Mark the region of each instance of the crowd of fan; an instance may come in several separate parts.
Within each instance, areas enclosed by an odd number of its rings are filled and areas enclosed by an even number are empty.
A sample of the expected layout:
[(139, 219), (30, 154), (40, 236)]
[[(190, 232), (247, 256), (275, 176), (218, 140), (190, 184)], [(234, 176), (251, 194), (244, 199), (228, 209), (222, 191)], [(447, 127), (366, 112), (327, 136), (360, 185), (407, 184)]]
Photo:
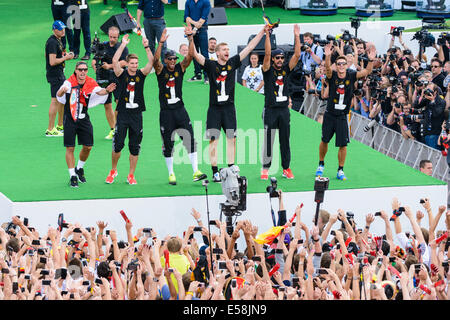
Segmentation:
[[(244, 300), (450, 300), (448, 259), (450, 255), (449, 247), (450, 215), (445, 206), (439, 207), (438, 212), (432, 212), (428, 198), (421, 201), (426, 214), (418, 211), (415, 215), (408, 206), (402, 206), (395, 197), (392, 201), (393, 214), (382, 211), (365, 215), (365, 226), (357, 226), (353, 214), (342, 210), (331, 214), (321, 209), (317, 223), (306, 224), (302, 216), (302, 205), (297, 206), (293, 219), (287, 219), (282, 192), (278, 191), (280, 195), (278, 217), (279, 235), (275, 231), (259, 230), (255, 222), (240, 219), (229, 234), (226, 223), (216, 220), (210, 235), (201, 214), (193, 208), (192, 215), (197, 223), (178, 235), (168, 236), (161, 240), (154, 229), (141, 228), (133, 235), (134, 225), (128, 220), (125, 224), (127, 241), (118, 240), (116, 230), (108, 230), (107, 222), (97, 221), (96, 227), (62, 223), (56, 228), (50, 227), (46, 233), (39, 234), (26, 218), (13, 217), (11, 222), (3, 224), (0, 229), (1, 249), (1, 276), (0, 299), (9, 300)], [(374, 223), (384, 225), (385, 234), (374, 235), (370, 230)], [(435, 230), (443, 214), (447, 230)], [(237, 241), (243, 235), (246, 248), (240, 248)], [(409, 226), (401, 225), (400, 215), (406, 216)], [(197, 231), (201, 241), (194, 236)], [(422, 227), (427, 219), (428, 227)], [(211, 257), (214, 264), (211, 271)]]

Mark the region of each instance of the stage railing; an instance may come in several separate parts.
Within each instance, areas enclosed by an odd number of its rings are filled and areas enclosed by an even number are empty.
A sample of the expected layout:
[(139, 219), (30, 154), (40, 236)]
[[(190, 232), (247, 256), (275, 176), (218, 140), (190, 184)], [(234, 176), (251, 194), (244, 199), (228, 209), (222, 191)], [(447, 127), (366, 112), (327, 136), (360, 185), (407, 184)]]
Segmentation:
[[(350, 137), (390, 157), (411, 167), (418, 170), (420, 161), (426, 159), (431, 161), (433, 165), (433, 177), (443, 181), (448, 182), (448, 169), (447, 160), (440, 151), (430, 147), (416, 140), (406, 139), (399, 133), (376, 122), (372, 127), (367, 127), (371, 120), (356, 113), (350, 113), (349, 117)], [(300, 110), (304, 115), (316, 121), (319, 115), (320, 107), (323, 103), (319, 98), (312, 94), (305, 93), (305, 98)], [(365, 132), (364, 128), (368, 129)]]

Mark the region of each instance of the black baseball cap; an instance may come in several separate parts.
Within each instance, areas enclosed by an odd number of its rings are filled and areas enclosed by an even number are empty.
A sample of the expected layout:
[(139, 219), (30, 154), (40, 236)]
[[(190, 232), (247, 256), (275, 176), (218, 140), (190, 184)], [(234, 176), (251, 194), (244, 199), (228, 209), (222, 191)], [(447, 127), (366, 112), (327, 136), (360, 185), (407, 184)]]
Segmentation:
[(165, 57), (166, 59), (172, 57), (178, 58), (175, 51), (173, 50), (167, 50), (164, 55), (164, 59)]
[(275, 48), (277, 49), (272, 50), (271, 55), (274, 57), (278, 55), (282, 55), (284, 56), (285, 54), (283, 50), (284, 49), (279, 48)]

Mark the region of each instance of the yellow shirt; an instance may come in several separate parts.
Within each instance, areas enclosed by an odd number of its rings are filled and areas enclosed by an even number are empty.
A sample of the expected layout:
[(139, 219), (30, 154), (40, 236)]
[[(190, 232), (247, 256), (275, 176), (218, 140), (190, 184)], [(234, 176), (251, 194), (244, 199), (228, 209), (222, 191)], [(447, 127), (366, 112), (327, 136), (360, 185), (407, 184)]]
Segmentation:
[[(169, 256), (169, 266), (170, 268), (174, 268), (182, 275), (188, 271), (190, 267), (190, 264), (188, 258), (184, 255), (176, 253), (170, 253)], [(176, 290), (178, 293), (178, 283), (176, 279), (172, 273), (171, 277), (172, 281)], [(163, 255), (160, 260), (161, 260), (161, 264), (164, 269), (165, 266), (165, 259)]]

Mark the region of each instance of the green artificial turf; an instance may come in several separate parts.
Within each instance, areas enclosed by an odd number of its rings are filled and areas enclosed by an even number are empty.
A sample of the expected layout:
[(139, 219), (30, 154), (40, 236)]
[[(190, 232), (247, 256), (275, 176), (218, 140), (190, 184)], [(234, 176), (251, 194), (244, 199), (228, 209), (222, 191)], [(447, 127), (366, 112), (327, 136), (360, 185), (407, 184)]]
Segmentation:
[[(125, 198), (162, 196), (197, 195), (205, 194), (201, 182), (193, 183), (191, 166), (184, 150), (177, 147), (177, 153), (181, 150), (185, 163), (175, 164), (178, 186), (168, 185), (168, 175), (161, 149), (161, 140), (159, 132), (159, 104), (157, 98), (157, 84), (153, 73), (146, 79), (145, 96), (148, 110), (144, 114), (144, 135), (140, 157), (136, 171), (137, 185), (131, 187), (125, 183), (129, 164), (127, 146), (123, 150), (118, 169), (119, 175), (113, 185), (107, 185), (104, 181), (111, 167), (111, 141), (103, 139), (109, 130), (102, 105), (89, 111), (94, 128), (94, 147), (85, 167), (88, 182), (77, 189), (70, 188), (62, 138), (46, 138), (44, 133), (47, 126), (50, 89), (45, 79), (44, 45), (51, 32), (52, 19), (49, 1), (45, 0), (28, 1), (29, 5), (23, 6), (21, 2), (0, 0), (0, 17), (2, 24), (0, 60), (3, 68), (0, 84), (1, 103), (0, 130), (0, 191), (13, 201), (28, 201)], [(330, 176), (330, 189), (341, 189), (416, 185), (434, 185), (442, 183), (383, 155), (354, 140), (350, 145), (345, 169), (348, 180), (344, 182), (337, 181), (335, 177), (337, 166), (337, 151), (332, 144), (327, 157), (325, 175)], [(296, 178), (288, 182), (281, 177), (281, 167), (275, 168), (280, 187), (285, 191), (302, 191), (313, 190), (314, 174), (318, 160), (318, 145), (321, 133), (319, 124), (293, 111), (291, 115), (291, 129), (292, 169)], [(184, 82), (184, 99), (195, 129), (200, 125), (202, 130), (195, 130), (199, 145), (199, 168), (210, 176), (212, 171), (207, 163), (208, 142), (203, 138), (208, 100), (208, 86), (201, 83)], [(262, 129), (262, 118), (263, 97), (236, 84), (237, 126), (248, 133)], [(243, 139), (242, 133), (238, 138), (237, 162), (243, 175), (248, 178), (248, 193), (265, 192), (268, 182), (259, 180), (260, 170), (259, 149), (261, 142), (247, 142), (246, 150), (240, 150)], [(91, 1), (91, 30), (95, 30), (114, 12), (122, 12), (118, 3), (112, 2), (114, 10), (104, 13), (104, 8), (100, 1)], [(139, 39), (136, 35), (132, 35), (129, 49), (140, 57), (142, 67), (145, 62), (145, 54)], [(211, 183), (209, 189), (210, 194), (222, 194), (221, 185)], [(69, 61), (66, 66), (66, 77), (72, 72), (76, 61)], [(173, 26), (170, 18), (175, 12), (170, 5), (167, 10), (168, 25)], [(193, 75), (191, 65), (185, 77)], [(17, 23), (17, 14), (26, 18)], [(228, 15), (232, 22), (235, 9), (228, 9), (234, 12)], [(274, 149), (279, 157), (279, 148), (277, 142)], [(253, 158), (250, 154), (250, 150), (256, 150)], [(224, 159), (220, 166), (227, 165)], [(241, 164), (244, 153), (246, 159)], [(76, 153), (81, 149), (77, 146)]]

